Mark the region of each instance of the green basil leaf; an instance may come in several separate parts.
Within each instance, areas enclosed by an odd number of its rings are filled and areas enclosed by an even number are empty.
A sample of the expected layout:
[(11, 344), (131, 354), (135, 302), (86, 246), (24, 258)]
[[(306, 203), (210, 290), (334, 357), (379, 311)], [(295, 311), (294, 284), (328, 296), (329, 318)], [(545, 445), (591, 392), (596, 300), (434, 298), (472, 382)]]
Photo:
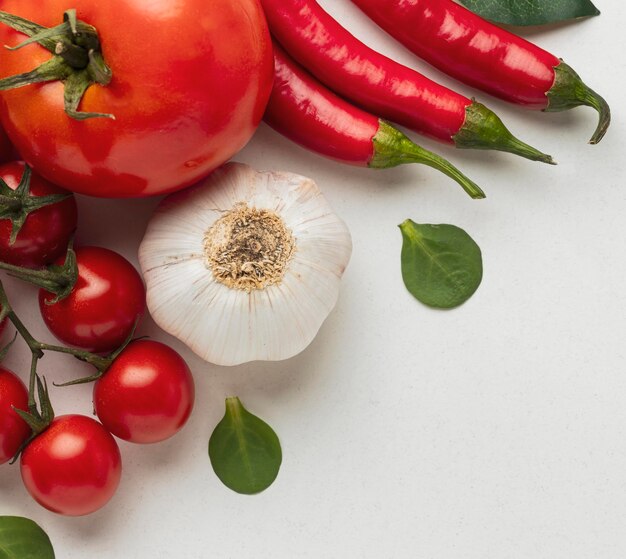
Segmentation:
[(236, 492), (244, 494), (253, 494), (261, 492), (271, 485), (276, 478), (282, 461), (282, 452), (278, 437), (269, 425), (245, 409), (237, 397), (226, 398), (226, 413), (211, 435), (209, 443), (209, 456), (215, 473), (226, 486)]
[(480, 248), (464, 230), (452, 225), (418, 224), (408, 219), (399, 226), (403, 237), (401, 260), (402, 275), (405, 285), (411, 294), (424, 304), (438, 308), (451, 308), (461, 305), (475, 292), (482, 280), (482, 258)]
[(573, 19), (591, 16), (596, 16), (601, 13), (590, 0), (459, 0), (466, 7), (479, 15), (494, 22), (520, 26), (543, 25)]
[(48, 536), (35, 522), (29, 519), (21, 517), (5, 516), (0, 516), (0, 559), (54, 559), (55, 556), (52, 545)]

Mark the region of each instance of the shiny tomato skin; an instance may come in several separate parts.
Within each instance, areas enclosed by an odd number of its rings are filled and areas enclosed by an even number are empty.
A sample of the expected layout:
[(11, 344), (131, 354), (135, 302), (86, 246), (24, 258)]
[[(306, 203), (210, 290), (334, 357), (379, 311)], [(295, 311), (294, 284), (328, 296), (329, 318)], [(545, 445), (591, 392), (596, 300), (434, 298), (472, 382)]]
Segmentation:
[[(84, 246), (75, 248), (78, 267), (78, 279), (70, 295), (55, 303), (49, 304), (55, 296), (41, 288), (39, 292), (39, 308), (45, 323), (50, 331), (61, 341), (67, 344), (98, 353), (108, 352), (118, 348), (129, 336), (136, 321), (142, 317), (145, 310), (145, 287), (139, 274), (130, 262), (114, 251), (102, 247)], [(61, 264), (65, 258), (56, 261)]]
[[(79, 110), (115, 114), (116, 120), (97, 118), (79, 122), (66, 117), (63, 108), (63, 85), (59, 82), (24, 87), (1, 93), (0, 116), (7, 133), (24, 159), (49, 180), (73, 191), (101, 197), (136, 197), (166, 193), (191, 185), (227, 160), (247, 143), (261, 120), (270, 93), (273, 76), (273, 62), (269, 32), (258, 0), (62, 0), (46, 0), (44, 9), (40, 0), (4, 0), (2, 10), (46, 26), (57, 26), (61, 21), (65, 10), (76, 7), (78, 18), (97, 28), (105, 59), (112, 71), (113, 79), (108, 86), (91, 86), (82, 100)], [(39, 45), (32, 45), (16, 51), (0, 50), (0, 78), (29, 71), (50, 58), (51, 54)], [(26, 36), (1, 25), (0, 44), (18, 45)]]
[(18, 155), (15, 149), (11, 143), (3, 128), (0, 127), (0, 163), (7, 163), (16, 159)]
[[(34, 268), (43, 267), (65, 253), (69, 241), (77, 226), (77, 207), (74, 195), (61, 201), (38, 209), (29, 214), (14, 243), (9, 244), (13, 223), (8, 219), (0, 219), (0, 260), (15, 265)], [(35, 197), (59, 194), (71, 194), (66, 190), (60, 188), (33, 172), (31, 176), (30, 187), (30, 194)], [(0, 175), (10, 188), (16, 190), (24, 171), (24, 163), (15, 161), (0, 166)]]
[(71, 516), (79, 516), (92, 513), (104, 506), (114, 494), (119, 484), (122, 470), (121, 455), (117, 444), (112, 436), (100, 423), (86, 416), (78, 415), (65, 415), (54, 419), (50, 426), (27, 445), (21, 456), (20, 466), (22, 479), (27, 490), (36, 501), (44, 507), (56, 513)]
[(14, 407), (28, 412), (28, 393), (25, 385), (14, 373), (0, 366), (0, 464), (10, 461), (23, 443), (32, 432), (26, 423), (15, 411)]
[(162, 441), (174, 435), (183, 427), (190, 415), (194, 404), (195, 389), (191, 371), (182, 357), (167, 345), (151, 340), (138, 340), (131, 343), (115, 360), (103, 376), (94, 385), (93, 399), (95, 411), (103, 425), (114, 435), (126, 441), (137, 443), (153, 443)]

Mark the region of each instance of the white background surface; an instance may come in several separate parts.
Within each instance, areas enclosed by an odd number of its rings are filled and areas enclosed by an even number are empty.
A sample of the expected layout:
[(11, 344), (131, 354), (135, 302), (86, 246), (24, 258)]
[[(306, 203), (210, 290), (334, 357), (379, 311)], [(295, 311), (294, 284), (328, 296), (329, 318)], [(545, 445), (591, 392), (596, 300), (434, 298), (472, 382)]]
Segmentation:
[[(311, 347), (290, 361), (222, 368), (203, 363), (147, 319), (140, 332), (171, 344), (190, 361), (197, 384), (197, 405), (188, 426), (171, 441), (150, 447), (120, 443), (125, 468), (119, 492), (104, 510), (84, 518), (59, 517), (35, 505), (22, 486), (18, 467), (0, 467), (0, 514), (30, 516), (49, 532), (59, 559), (227, 558), (458, 559), (613, 559), (626, 556), (626, 347), (625, 244), (626, 188), (624, 166), (624, 3), (618, 0), (597, 0), (602, 16), (585, 22), (529, 33), (538, 44), (565, 58), (613, 107), (613, 125), (600, 146), (585, 144), (596, 124), (595, 111), (582, 108), (562, 114), (528, 113), (479, 93), (519, 137), (553, 154), (560, 166), (551, 167), (496, 153), (459, 152), (425, 141), (423, 145), (440, 150), (486, 189), (488, 199), (474, 202), (442, 174), (415, 166), (377, 172), (340, 166), (297, 148), (263, 125), (247, 148), (236, 159), (261, 168), (287, 169), (313, 177), (352, 230), (354, 250), (338, 304)], [(443, 313), (423, 307), (406, 292), (400, 274), (401, 235), (396, 225), (409, 217), (419, 222), (455, 224), (467, 230), (484, 250), (484, 283), (463, 307)], [(223, 413), (223, 399), (237, 394), (247, 407), (273, 425), (281, 439), (285, 461), (275, 485), (257, 497), (240, 496), (223, 487), (212, 471), (207, 454), (207, 440)], [(156, 200), (110, 201), (79, 197), (81, 243), (101, 244), (119, 251), (136, 263), (136, 250)], [(368, 44), (471, 95), (476, 93), (440, 75), (404, 51), (346, 0), (324, 0), (321, 4)], [(37, 314), (35, 290), (7, 282), (16, 307), (39, 337), (50, 339)], [(92, 412), (89, 386), (53, 390), (57, 413)], [(68, 380), (86, 371), (71, 359), (50, 355), (40, 366), (49, 379)], [(12, 352), (6, 364), (26, 377), (29, 355), (23, 344)]]

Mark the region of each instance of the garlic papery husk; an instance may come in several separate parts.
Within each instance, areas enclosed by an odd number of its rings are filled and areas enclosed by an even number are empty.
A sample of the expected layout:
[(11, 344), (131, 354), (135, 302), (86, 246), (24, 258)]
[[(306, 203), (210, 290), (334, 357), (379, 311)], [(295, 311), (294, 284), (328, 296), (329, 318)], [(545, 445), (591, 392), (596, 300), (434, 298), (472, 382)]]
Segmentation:
[(341, 278), (350, 258), (352, 247), (350, 234), (344, 222), (336, 216), (312, 179), (285, 172), (257, 172), (245, 164), (229, 163), (214, 172), (199, 184), (163, 199), (151, 220), (139, 249), (139, 260), (147, 288), (147, 306), (154, 320), (162, 329), (180, 339), (204, 360), (221, 365), (235, 365), (256, 360), (281, 360), (294, 356), (308, 346), (337, 302)]

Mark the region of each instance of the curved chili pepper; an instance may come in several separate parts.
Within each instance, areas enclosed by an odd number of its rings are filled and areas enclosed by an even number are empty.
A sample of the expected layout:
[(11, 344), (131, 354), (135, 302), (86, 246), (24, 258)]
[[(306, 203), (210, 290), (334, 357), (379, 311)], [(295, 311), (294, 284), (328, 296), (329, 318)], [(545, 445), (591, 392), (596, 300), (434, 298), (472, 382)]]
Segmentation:
[(534, 160), (553, 163), (552, 158), (513, 137), (497, 116), (483, 105), (445, 88), (422, 75), (374, 51), (359, 41), (340, 25), (313, 0), (261, 0), (272, 34), (291, 56), (335, 92), (382, 117), (461, 148), (492, 149), (509, 152)]
[(526, 40), (498, 27), (451, 0), (351, 0), (380, 26), (410, 50), (434, 66), (463, 82), (511, 102), (546, 111), (560, 111), (583, 105), (591, 106), (599, 112), (599, 124), (590, 141), (593, 145), (602, 139), (610, 123), (610, 108), (603, 98), (584, 84), (576, 72), (560, 59)]
[(484, 198), (484, 193), (479, 187), (443, 158), (415, 144), (401, 132), (389, 124), (343, 100), (326, 88), (285, 53), (278, 45), (274, 44), (275, 76), (273, 88), (264, 118), (266, 122), (276, 130), (296, 143), (321, 155), (350, 164), (375, 168), (387, 168), (406, 163), (421, 163), (439, 170), (460, 184), (472, 198)]

